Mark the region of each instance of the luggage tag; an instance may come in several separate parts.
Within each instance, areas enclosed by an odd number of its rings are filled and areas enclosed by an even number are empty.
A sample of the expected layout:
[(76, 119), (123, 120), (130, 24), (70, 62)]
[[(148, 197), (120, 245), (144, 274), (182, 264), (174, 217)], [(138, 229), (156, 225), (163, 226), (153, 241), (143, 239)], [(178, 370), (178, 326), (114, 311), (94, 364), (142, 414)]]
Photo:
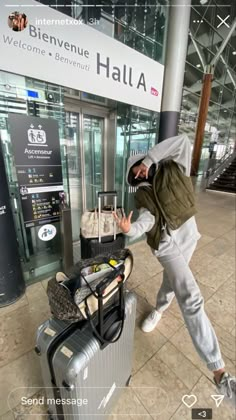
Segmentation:
[(72, 357), (73, 353), (68, 347), (64, 346), (63, 346), (60, 351), (62, 353), (67, 357), (70, 358)]
[(48, 327), (46, 327), (44, 331), (44, 333), (52, 337), (55, 336), (56, 333), (57, 332), (52, 329)]
[(88, 376), (88, 368), (87, 366), (84, 370), (83, 375), (83, 380), (86, 380)]
[(107, 290), (109, 286), (111, 286), (116, 280), (118, 284), (119, 283), (123, 281), (123, 279), (121, 275), (118, 275), (113, 281), (102, 293), (103, 297), (104, 296), (107, 294)]

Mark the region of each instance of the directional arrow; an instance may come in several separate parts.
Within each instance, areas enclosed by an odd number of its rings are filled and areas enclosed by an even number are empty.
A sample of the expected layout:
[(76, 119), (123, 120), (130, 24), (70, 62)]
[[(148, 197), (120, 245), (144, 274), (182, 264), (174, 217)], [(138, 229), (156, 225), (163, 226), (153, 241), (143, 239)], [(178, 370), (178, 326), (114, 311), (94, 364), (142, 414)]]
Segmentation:
[(211, 395), (211, 398), (215, 401), (217, 409), (219, 407), (223, 400), (225, 396), (226, 395)]

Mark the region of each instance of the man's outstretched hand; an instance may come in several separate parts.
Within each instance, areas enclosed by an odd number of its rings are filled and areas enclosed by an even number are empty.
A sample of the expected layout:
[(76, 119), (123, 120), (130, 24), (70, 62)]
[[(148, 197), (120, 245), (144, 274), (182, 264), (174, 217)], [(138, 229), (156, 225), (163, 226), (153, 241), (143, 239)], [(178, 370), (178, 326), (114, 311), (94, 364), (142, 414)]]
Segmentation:
[(127, 218), (126, 215), (120, 219), (115, 212), (112, 212), (113, 216), (115, 219), (117, 223), (117, 224), (124, 233), (128, 233), (131, 227), (131, 220), (133, 212), (134, 211), (131, 211), (128, 216)]

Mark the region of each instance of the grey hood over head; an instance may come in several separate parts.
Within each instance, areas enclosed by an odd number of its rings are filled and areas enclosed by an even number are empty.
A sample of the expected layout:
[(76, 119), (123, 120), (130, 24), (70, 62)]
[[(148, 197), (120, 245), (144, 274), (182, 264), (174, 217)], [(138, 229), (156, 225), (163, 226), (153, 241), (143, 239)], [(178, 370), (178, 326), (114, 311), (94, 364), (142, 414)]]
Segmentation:
[(135, 154), (137, 155), (130, 156), (128, 160), (127, 167), (126, 177), (126, 181), (129, 185), (134, 186), (147, 186), (151, 184), (146, 180), (141, 181), (132, 183), (131, 179), (132, 180), (134, 180), (134, 176), (131, 172), (132, 167), (139, 162), (140, 164), (147, 155), (143, 154)]
[[(188, 138), (186, 134), (182, 134), (167, 139), (157, 144), (152, 148), (148, 150), (146, 155), (142, 154), (138, 154), (130, 157), (128, 161), (127, 170), (127, 174), (126, 178), (128, 183), (132, 185), (132, 178), (129, 174), (132, 166), (139, 161), (143, 160), (143, 162), (149, 169), (153, 165), (155, 165), (155, 170), (157, 170), (159, 163), (164, 161), (171, 160), (175, 161), (186, 176), (190, 176), (191, 164), (191, 143)], [(132, 186), (150, 185), (147, 181), (143, 180), (139, 182), (136, 181)]]

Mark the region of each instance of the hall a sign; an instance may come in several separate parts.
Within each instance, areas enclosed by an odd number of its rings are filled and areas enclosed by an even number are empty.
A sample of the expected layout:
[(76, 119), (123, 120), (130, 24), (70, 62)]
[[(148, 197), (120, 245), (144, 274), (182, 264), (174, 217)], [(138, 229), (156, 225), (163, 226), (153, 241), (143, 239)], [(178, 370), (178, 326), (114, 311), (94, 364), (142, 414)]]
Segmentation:
[[(7, 6), (10, 2), (3, 0), (5, 4), (0, 15), (0, 47), (1, 51), (0, 60), (0, 69), (22, 75), (68, 87), (155, 111), (160, 111), (164, 66), (151, 59), (91, 27), (86, 25), (44, 25), (38, 23), (45, 22), (63, 20), (65, 15), (31, 0), (27, 0), (26, 5), (20, 6), (18, 0), (11, 0), (11, 7)], [(8, 15), (16, 10), (25, 13), (28, 19), (28, 27), (20, 32), (14, 32), (8, 26)]]
[(97, 53), (97, 74), (101, 74), (102, 70), (102, 68), (105, 69), (105, 73), (107, 78), (111, 77), (113, 80), (123, 84), (128, 85), (131, 87), (135, 86), (138, 90), (141, 86), (146, 92), (146, 87), (145, 76), (143, 72), (141, 72), (137, 80), (133, 81), (133, 71), (132, 67), (127, 68), (127, 66), (123, 64), (123, 67), (111, 66), (109, 57), (106, 58), (106, 63), (102, 62), (101, 58), (99, 53)]

